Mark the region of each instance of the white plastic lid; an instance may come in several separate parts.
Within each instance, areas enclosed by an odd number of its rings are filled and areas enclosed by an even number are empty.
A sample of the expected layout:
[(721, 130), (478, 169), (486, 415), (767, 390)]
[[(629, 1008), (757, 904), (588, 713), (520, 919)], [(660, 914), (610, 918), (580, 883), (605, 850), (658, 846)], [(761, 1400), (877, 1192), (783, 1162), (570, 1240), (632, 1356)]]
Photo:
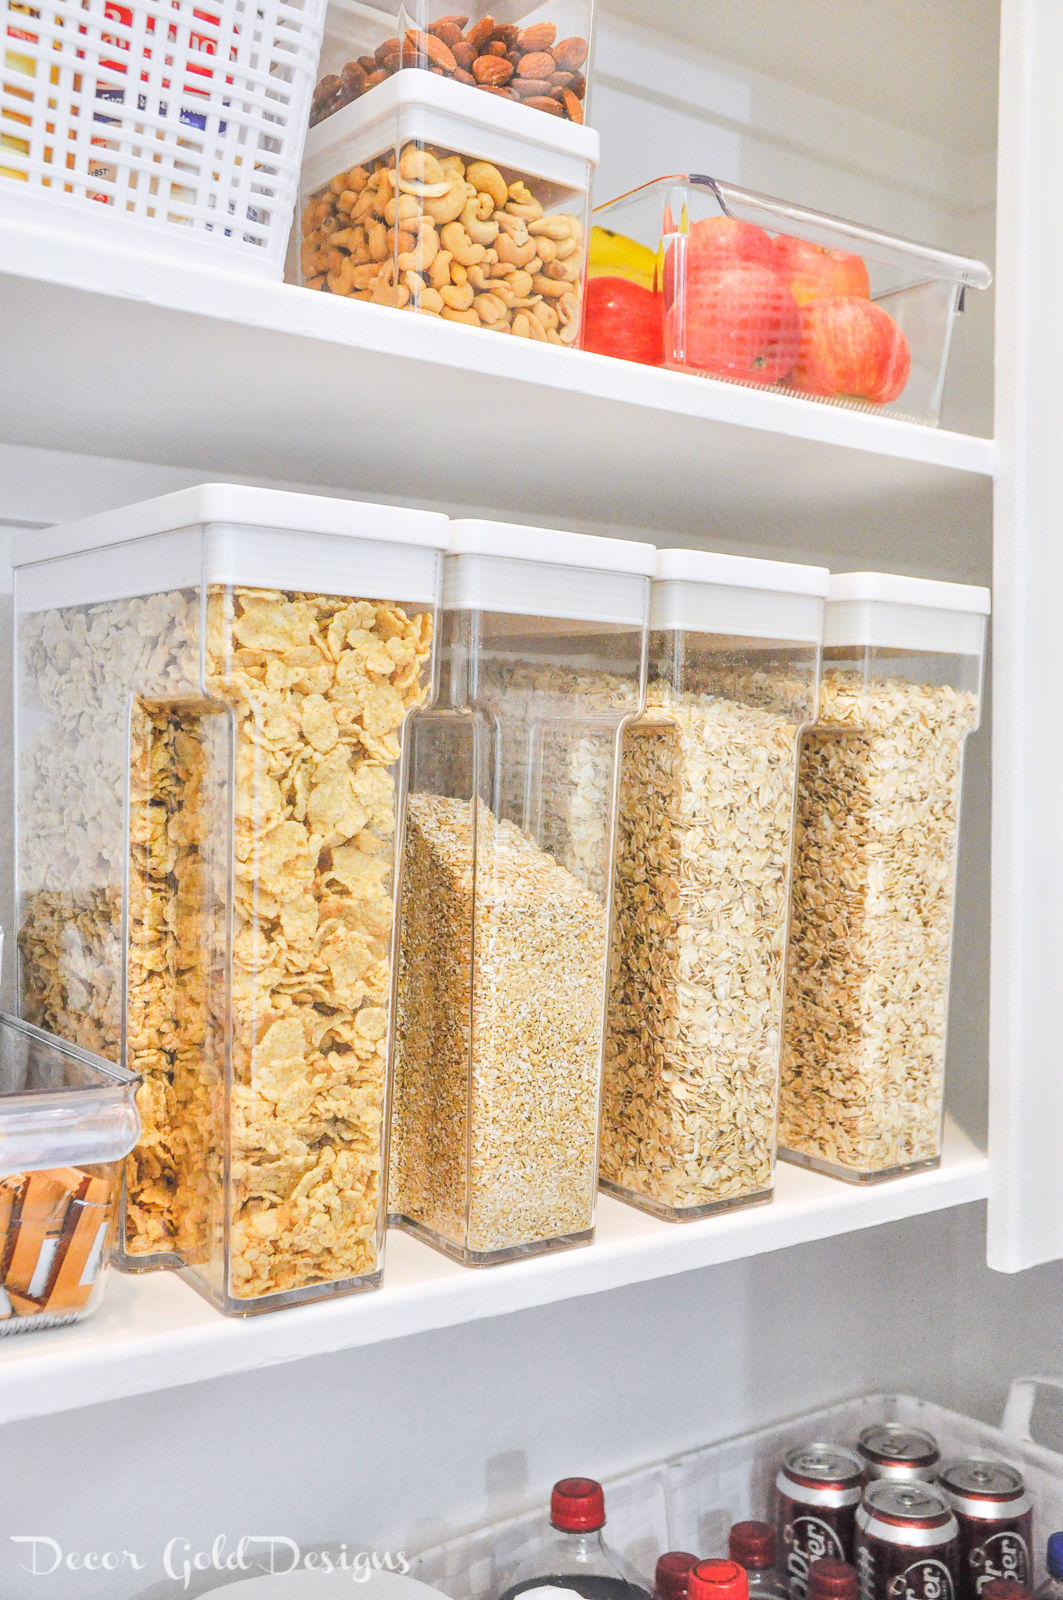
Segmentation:
[(372, 159), (406, 141), (414, 140), (467, 157), (485, 160), (572, 191), (588, 192), (591, 168), (598, 166), (601, 141), (592, 129), (420, 69), (404, 69), (309, 130), (305, 141), (302, 174), (303, 189), (315, 191), (344, 168)]
[(657, 550), (657, 580), (729, 586), (826, 597), (830, 591), (831, 577), (828, 568), (696, 550), (672, 548)]
[(638, 627), (645, 626), (651, 578), (656, 570), (656, 548), (646, 543), (488, 521), (459, 519), (451, 523), (450, 554), (445, 564), (444, 606), (450, 609), (472, 609)]
[(823, 639), (826, 647), (886, 648), (906, 651), (981, 656), (984, 647), (985, 619), (991, 612), (991, 595), (987, 588), (876, 572), (858, 572), (832, 575)]
[(818, 647), (822, 641), (824, 602), (831, 576), (826, 568), (689, 550), (673, 549), (658, 551), (656, 582), (652, 585), (650, 629), (715, 635), (732, 640), (769, 639)]

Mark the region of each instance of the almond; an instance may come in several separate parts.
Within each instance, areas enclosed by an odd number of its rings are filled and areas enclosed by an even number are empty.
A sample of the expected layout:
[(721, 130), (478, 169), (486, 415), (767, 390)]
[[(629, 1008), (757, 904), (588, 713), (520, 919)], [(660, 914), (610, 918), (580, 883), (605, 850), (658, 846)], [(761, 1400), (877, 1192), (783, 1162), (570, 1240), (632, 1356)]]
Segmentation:
[(495, 27), (493, 34), (493, 42), (503, 43), (507, 53), (516, 46), (520, 35), (520, 31), (516, 24), (500, 24)]
[(439, 39), (449, 48), (461, 42), (462, 36), (462, 31), (455, 21), (441, 20), (430, 25), (427, 31)]
[(556, 25), (548, 22), (540, 22), (532, 25), (518, 34), (517, 43), (522, 53), (533, 53), (549, 50), (556, 37)]
[(536, 97), (548, 97), (551, 93), (552, 86), (548, 80), (526, 78), (518, 76), (512, 79), (512, 86), (521, 98)]
[(573, 123), (582, 124), (584, 117), (582, 104), (572, 89), (566, 88), (561, 91), (561, 102), (569, 118)]
[(341, 82), (345, 90), (355, 90), (359, 93), (365, 90), (367, 74), (358, 61), (349, 61), (343, 68), (340, 75)]
[(495, 22), (493, 16), (485, 15), (470, 29), (466, 37), (466, 43), (472, 45), (478, 53), (482, 51), (484, 46), (492, 39), (495, 29)]
[(472, 65), (478, 54), (477, 48), (466, 40), (462, 41), (452, 47), (452, 52), (459, 67), (467, 70), (471, 70)]
[(396, 37), (386, 40), (375, 49), (375, 59), (378, 65), (382, 65), (385, 58), (400, 51), (400, 40)]
[(548, 97), (531, 97), (524, 101), (524, 104), (534, 109), (545, 111), (554, 116), (564, 116), (563, 106), (556, 100)]
[(313, 101), (314, 105), (322, 104), (330, 100), (342, 87), (341, 80), (336, 74), (330, 74), (320, 80), (313, 93)]
[(512, 100), (516, 100), (516, 96), (510, 88), (488, 83), (480, 83), (477, 88), (489, 93)]
[(491, 55), (501, 59), (508, 59), (508, 54), (505, 44), (500, 41), (493, 41), (484, 47), (484, 54)]
[(479, 84), (490, 87), (502, 87), (508, 84), (513, 75), (512, 65), (507, 61), (491, 55), (482, 55), (473, 62), (472, 72), (474, 77)]
[(522, 56), (518, 67), (519, 75), (525, 78), (548, 80), (556, 68), (555, 59), (547, 52), (533, 52)]
[(552, 88), (571, 88), (575, 82), (576, 74), (564, 71), (557, 71), (551, 75), (550, 82)]
[(367, 87), (374, 87), (385, 81), (389, 75), (384, 68), (380, 67), (367, 76)]
[(376, 58), (373, 56), (366, 55), (358, 58), (358, 63), (366, 74), (370, 74), (376, 70), (378, 65)]
[(587, 82), (585, 77), (582, 73), (577, 71), (574, 75), (574, 81), (570, 86), (577, 97), (581, 100), (585, 98), (587, 90)]
[(449, 73), (457, 69), (457, 62), (450, 48), (434, 34), (416, 29), (408, 29), (406, 33), (406, 41), (423, 53), (433, 65)]
[(581, 37), (572, 37), (561, 41), (553, 47), (552, 53), (558, 69), (568, 71), (576, 71), (585, 64), (588, 54), (588, 45), (586, 40)]
[(472, 73), (459, 66), (458, 65), (452, 75), (454, 80), (469, 85), (474, 85), (477, 81)]

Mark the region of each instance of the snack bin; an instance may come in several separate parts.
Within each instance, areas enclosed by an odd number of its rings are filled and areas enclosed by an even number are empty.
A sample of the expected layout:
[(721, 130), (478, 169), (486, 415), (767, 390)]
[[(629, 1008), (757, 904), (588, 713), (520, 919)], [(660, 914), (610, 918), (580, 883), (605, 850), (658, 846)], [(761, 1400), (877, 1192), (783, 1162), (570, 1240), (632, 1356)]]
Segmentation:
[(948, 999), (965, 740), (978, 725), (989, 592), (985, 589), (876, 573), (833, 576), (827, 609), (819, 717), (802, 739), (780, 1098), (779, 1146), (786, 1159), (856, 1182), (873, 1182), (938, 1164), (941, 1154)]
[(553, 118), (583, 123), (594, 15), (594, 0), (516, 0), (501, 9), (473, 4), (456, 14), (444, 0), (385, 0), (369, 6), (358, 0), (331, 0), (311, 116), (315, 124), (363, 96), (403, 69), (418, 69), (523, 104)]
[(140, 1129), (135, 1100), (137, 1080), (132, 1073), (5, 1014), (0, 1014), (0, 1334), (25, 1332), (81, 1320), (97, 1306), (103, 1293), (121, 1175), (121, 1162), (135, 1144)]
[(448, 320), (570, 347), (578, 342), (590, 184), (599, 149), (597, 134), (431, 74), (402, 71), (364, 99), (335, 114), (308, 134), (302, 177), (301, 272), (304, 286), (375, 304), (416, 310)]
[(829, 580), (827, 569), (685, 550), (660, 550), (651, 601), (646, 710), (623, 731), (612, 970), (605, 1059), (600, 1177), (607, 1191), (666, 1220), (681, 1221), (770, 1198), (773, 1179), (782, 1004), (799, 735), (816, 714), (824, 603)]
[(225, 485), (209, 485), (26, 537), (16, 555), (17, 701), (17, 867), (21, 1015), (140, 1073), (143, 1136), (126, 1166), (119, 1262), (130, 1270), (176, 1265), (225, 1313), (247, 1313), (375, 1285), (381, 1269), (396, 858), (405, 716), (433, 693), (434, 631), (447, 519), (434, 514)]
[(594, 1229), (605, 992), (609, 949), (619, 736), (624, 722), (641, 710), (647, 606), (655, 553), (650, 545), (483, 522), (456, 522), (445, 570), (439, 701), (411, 720), (409, 805), (403, 887), (389, 1205), (393, 1221), (467, 1265), (479, 1266), (587, 1242)]
[(667, 367), (929, 424), (938, 422), (951, 337), (967, 289), (986, 289), (992, 276), (983, 263), (917, 244), (704, 176), (679, 174), (653, 181), (595, 210), (595, 223), (658, 252), (657, 281)]

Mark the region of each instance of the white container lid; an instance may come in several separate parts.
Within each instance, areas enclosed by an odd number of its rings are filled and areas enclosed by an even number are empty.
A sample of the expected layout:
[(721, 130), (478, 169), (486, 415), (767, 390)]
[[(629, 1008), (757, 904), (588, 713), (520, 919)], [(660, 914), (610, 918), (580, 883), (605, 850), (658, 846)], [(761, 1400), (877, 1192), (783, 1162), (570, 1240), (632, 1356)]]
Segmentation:
[(513, 614), (642, 627), (646, 622), (651, 577), (656, 569), (656, 550), (651, 544), (481, 520), (458, 519), (451, 523), (450, 553), (445, 563), (444, 604), (447, 609), (496, 611)]
[(657, 580), (720, 585), (826, 597), (830, 591), (831, 575), (828, 569), (822, 567), (689, 549), (671, 548), (657, 551)]
[(832, 574), (823, 642), (828, 647), (882, 648), (908, 651), (981, 656), (984, 647), (985, 619), (991, 612), (991, 597), (988, 588), (875, 572)]
[(483, 159), (571, 191), (588, 192), (591, 169), (599, 164), (600, 138), (594, 130), (421, 69), (407, 67), (308, 131), (304, 148), (302, 179), (303, 190), (316, 190), (346, 167), (374, 157), (399, 143), (414, 140), (470, 158)]
[(238, 485), (206, 484), (69, 523), (16, 536), (14, 553), (19, 609), (27, 611), (139, 596), (209, 584), (229, 584), (430, 603), (438, 601), (440, 554), (449, 539), (448, 518), (438, 513)]
[(650, 630), (686, 632), (719, 636), (731, 640), (775, 640), (818, 647), (822, 641), (824, 602), (831, 576), (826, 568), (682, 549), (658, 550), (657, 581), (652, 585)]

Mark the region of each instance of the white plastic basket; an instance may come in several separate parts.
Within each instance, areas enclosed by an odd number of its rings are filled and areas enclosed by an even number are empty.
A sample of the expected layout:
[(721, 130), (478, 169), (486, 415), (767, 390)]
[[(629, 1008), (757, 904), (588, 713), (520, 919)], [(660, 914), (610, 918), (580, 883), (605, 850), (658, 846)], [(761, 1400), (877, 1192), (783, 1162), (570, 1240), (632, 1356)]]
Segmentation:
[[(686, 1549), (707, 1557), (725, 1553), (727, 1533), (734, 1522), (752, 1517), (774, 1517), (774, 1481), (779, 1462), (789, 1447), (816, 1439), (852, 1445), (861, 1429), (873, 1421), (895, 1421), (928, 1429), (940, 1443), (943, 1459), (978, 1452), (1001, 1456), (1022, 1470), (1034, 1506), (1034, 1557), (1038, 1583), (1044, 1575), (1044, 1547), (1048, 1533), (1063, 1528), (1063, 1455), (1033, 1440), (1031, 1423), (1044, 1390), (1063, 1395), (1063, 1379), (1039, 1377), (1015, 1380), (1000, 1429), (936, 1405), (900, 1394), (877, 1394), (851, 1400), (694, 1451), (604, 1482), (608, 1519), (605, 1538), (650, 1579), (658, 1554), (669, 1549)], [(507, 1573), (542, 1538), (543, 1514), (541, 1507), (420, 1549), (413, 1575), (442, 1590), (452, 1600), (493, 1600), (503, 1589)], [(593, 1460), (577, 1465), (593, 1473)]]
[(0, 216), (127, 243), (132, 248), (196, 257), (233, 270), (280, 277), (297, 193), (303, 143), (324, 24), (325, 0), (0, 0)]

